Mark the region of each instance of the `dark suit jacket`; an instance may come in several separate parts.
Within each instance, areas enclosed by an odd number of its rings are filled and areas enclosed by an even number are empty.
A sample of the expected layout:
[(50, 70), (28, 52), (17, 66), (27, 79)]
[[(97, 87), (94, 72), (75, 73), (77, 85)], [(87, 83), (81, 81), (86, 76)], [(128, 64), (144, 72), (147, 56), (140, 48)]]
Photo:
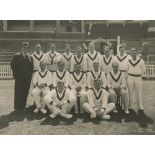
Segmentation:
[(31, 78), (32, 76), (33, 68), (33, 64), (32, 57), (30, 55), (26, 55), (25, 59), (23, 55), (21, 54), (23, 53), (17, 53), (19, 54), (15, 54), (11, 62), (11, 68), (13, 73), (13, 77), (16, 79), (21, 78)]

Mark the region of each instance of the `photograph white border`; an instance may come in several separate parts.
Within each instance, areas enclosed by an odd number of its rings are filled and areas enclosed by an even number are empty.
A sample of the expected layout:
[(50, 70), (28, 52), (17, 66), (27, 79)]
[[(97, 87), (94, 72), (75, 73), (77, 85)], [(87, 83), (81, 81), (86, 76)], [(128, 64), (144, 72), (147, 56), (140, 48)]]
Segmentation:
[[(130, 20), (151, 20), (155, 19), (154, 8), (154, 0), (142, 1), (128, 0), (97, 0), (91, 1), (85, 0), (58, 0), (54, 1), (50, 0), (41, 0), (43, 1), (31, 0), (4, 0), (0, 2), (1, 6), (0, 13), (0, 20), (11, 20), (15, 19), (34, 20), (34, 19), (38, 20), (58, 20), (62, 19), (79, 20)], [(108, 154), (106, 155), (113, 154), (126, 155), (130, 154), (150, 155), (154, 153), (154, 142), (155, 136), (151, 135), (152, 136), (0, 136), (0, 146), (2, 155), (13, 155), (11, 154), (22, 155), (34, 154), (41, 155), (60, 155), (67, 155), (72, 154), (76, 155), (87, 154), (87, 155)]]

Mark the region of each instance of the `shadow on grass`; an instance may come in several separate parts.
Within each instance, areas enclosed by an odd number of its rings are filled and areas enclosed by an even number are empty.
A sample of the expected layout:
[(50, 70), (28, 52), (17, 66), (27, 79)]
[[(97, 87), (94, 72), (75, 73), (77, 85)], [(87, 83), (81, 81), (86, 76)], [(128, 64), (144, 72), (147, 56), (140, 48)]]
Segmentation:
[(66, 119), (59, 116), (57, 116), (57, 117), (53, 119), (49, 117), (48, 117), (39, 124), (42, 125), (51, 125), (55, 126), (60, 125), (73, 125), (74, 123), (77, 119), (77, 117), (76, 116), (72, 116), (74, 117), (70, 119)]
[(33, 113), (34, 108), (33, 106), (28, 108), (27, 108), (23, 111), (14, 111), (6, 115), (4, 115), (0, 116), (0, 129), (2, 129), (8, 127), (10, 122), (22, 122), (25, 118), (29, 121), (34, 120), (39, 120), (47, 116), (40, 113), (36, 114)]

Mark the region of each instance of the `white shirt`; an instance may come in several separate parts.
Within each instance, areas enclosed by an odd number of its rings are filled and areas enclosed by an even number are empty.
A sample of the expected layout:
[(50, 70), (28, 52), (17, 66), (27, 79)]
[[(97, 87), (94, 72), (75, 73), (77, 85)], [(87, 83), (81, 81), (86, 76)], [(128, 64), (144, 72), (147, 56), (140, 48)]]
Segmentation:
[(69, 71), (70, 73), (71, 60), (71, 59), (73, 55), (70, 51), (68, 55), (66, 52), (61, 55), (63, 62), (64, 60), (65, 66), (65, 70)]
[(53, 104), (56, 105), (63, 105), (63, 103), (65, 103), (69, 100), (71, 102), (73, 102), (75, 99), (75, 97), (72, 92), (68, 89), (65, 89), (61, 92), (63, 93), (59, 93), (57, 90), (57, 88), (52, 90), (47, 94), (46, 98), (47, 96), (48, 100), (49, 101), (53, 101)]
[(33, 85), (35, 86), (39, 85), (43, 83), (46, 83), (48, 87), (49, 86), (52, 85), (53, 80), (51, 72), (46, 70), (43, 72), (40, 70), (36, 72), (35, 73), (32, 80)]
[(128, 60), (127, 68), (128, 70), (128, 74), (140, 75), (143, 76), (145, 72), (145, 70), (146, 70), (144, 61), (138, 57), (137, 56), (136, 60), (133, 60), (132, 58)]
[(73, 55), (75, 56), (72, 56), (71, 61), (70, 72), (73, 72), (74, 70), (74, 65), (76, 64), (80, 64), (81, 66), (81, 71), (86, 72), (87, 71), (87, 67), (86, 64), (87, 66), (86, 57), (83, 55), (82, 54), (80, 58), (77, 57), (77, 55)]
[(102, 70), (106, 75), (110, 72), (112, 71), (112, 65), (115, 60), (114, 56), (110, 55), (109, 55), (108, 59), (105, 55), (103, 55), (102, 60)]
[(127, 67), (128, 61), (130, 58), (130, 56), (125, 53), (123, 53), (125, 54), (121, 56), (119, 53), (116, 57), (115, 55), (115, 57), (117, 61), (119, 64), (119, 70), (127, 72), (125, 71), (127, 71)]
[(107, 84), (108, 88), (113, 88), (117, 87), (126, 88), (126, 82), (125, 78), (124, 73), (119, 71), (115, 74), (113, 71), (113, 69), (107, 76)]
[(101, 108), (106, 108), (107, 104), (107, 95), (108, 93), (103, 89), (102, 88), (98, 91), (94, 88), (90, 89), (89, 89), (87, 93), (88, 102), (93, 109), (94, 107)]
[(41, 50), (39, 55), (36, 51), (30, 56), (32, 56), (33, 62), (34, 71), (38, 71), (40, 68), (40, 60), (41, 62), (44, 58), (45, 55)]
[(61, 55), (55, 51), (52, 53), (50, 50), (47, 54), (46, 52), (44, 59), (47, 65), (47, 69), (51, 71), (56, 71), (57, 69), (57, 64), (61, 58)]
[(84, 89), (86, 88), (86, 74), (82, 72), (81, 71), (79, 75), (77, 74), (75, 73), (77, 72), (74, 72), (70, 74), (70, 85), (71, 89), (75, 89), (80, 86)]
[(59, 81), (63, 81), (66, 88), (69, 86), (70, 76), (69, 72), (65, 70), (62, 72), (61, 73), (58, 69), (57, 71), (53, 73), (53, 86), (56, 87), (57, 86), (57, 82)]
[(92, 72), (88, 72), (87, 75), (87, 86), (88, 88), (92, 88), (93, 86), (94, 80), (96, 79), (100, 79), (102, 82), (102, 87), (105, 88), (106, 88), (106, 80), (105, 73), (103, 72), (99, 72), (101, 71), (97, 72), (91, 71)]
[(99, 69), (101, 69), (101, 57), (100, 53), (99, 53), (95, 51), (92, 53), (89, 51), (89, 52), (85, 54), (86, 60), (87, 71), (92, 71), (93, 69), (93, 62), (99, 62)]

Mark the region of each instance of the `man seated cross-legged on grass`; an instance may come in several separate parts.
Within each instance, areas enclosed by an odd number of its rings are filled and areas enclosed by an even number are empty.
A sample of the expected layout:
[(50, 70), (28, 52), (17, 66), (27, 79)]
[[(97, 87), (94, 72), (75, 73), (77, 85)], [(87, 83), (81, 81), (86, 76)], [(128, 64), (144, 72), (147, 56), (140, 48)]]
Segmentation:
[(88, 90), (86, 96), (87, 99), (85, 99), (89, 102), (85, 102), (83, 106), (84, 111), (90, 114), (91, 119), (93, 119), (97, 117), (99, 117), (99, 118), (107, 120), (110, 119), (110, 115), (107, 114), (114, 110), (115, 106), (115, 104), (113, 103), (108, 103), (108, 96), (109, 96), (108, 92), (104, 89), (102, 88), (102, 84), (100, 79), (95, 79), (94, 82), (94, 86), (93, 88)]
[(75, 103), (75, 97), (68, 88), (65, 88), (64, 83), (65, 82), (59, 81), (57, 83), (57, 87), (49, 92), (45, 97), (45, 102), (47, 106), (51, 113), (50, 116), (52, 118), (54, 118), (59, 115), (62, 117), (69, 119), (72, 118), (72, 114), (69, 114), (72, 108)]

